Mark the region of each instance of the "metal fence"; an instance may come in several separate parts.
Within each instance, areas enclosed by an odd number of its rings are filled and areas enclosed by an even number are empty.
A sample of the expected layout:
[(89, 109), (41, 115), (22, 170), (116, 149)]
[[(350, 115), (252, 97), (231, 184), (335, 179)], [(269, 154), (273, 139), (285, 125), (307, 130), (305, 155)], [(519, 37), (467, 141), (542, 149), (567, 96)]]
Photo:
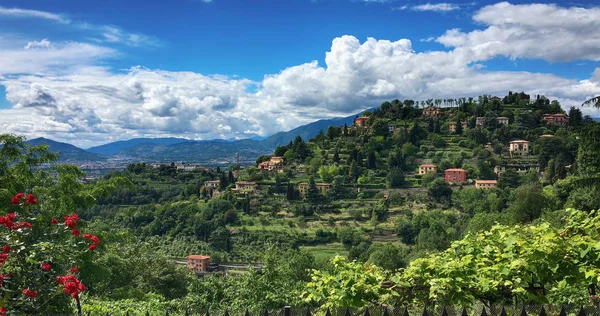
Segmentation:
[[(344, 307), (320, 308), (285, 307), (280, 309), (269, 309), (261, 311), (245, 311), (244, 316), (600, 316), (600, 306), (587, 306), (565, 305), (558, 306), (548, 305), (524, 305), (520, 307), (508, 306), (493, 306), (475, 305), (477, 306), (463, 307), (444, 306), (432, 307), (396, 306), (395, 307), (373, 306), (365, 308), (348, 308)], [(203, 316), (242, 316), (226, 310), (222, 312), (198, 311), (188, 311), (181, 313), (166, 312), (162, 313), (142, 313), (138, 314), (127, 312), (119, 312), (107, 313), (106, 316), (131, 316), (137, 315), (144, 316), (156, 315), (173, 316), (190, 316), (194, 315)], [(88, 316), (105, 316), (105, 315), (87, 313)]]

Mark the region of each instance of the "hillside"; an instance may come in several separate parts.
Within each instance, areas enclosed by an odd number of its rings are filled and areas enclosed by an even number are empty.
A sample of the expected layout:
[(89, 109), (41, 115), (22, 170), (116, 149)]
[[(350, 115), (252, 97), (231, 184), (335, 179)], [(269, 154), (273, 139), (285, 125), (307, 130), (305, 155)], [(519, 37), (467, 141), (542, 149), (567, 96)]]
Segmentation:
[(106, 160), (106, 157), (90, 152), (67, 143), (59, 142), (55, 141), (45, 138), (36, 138), (27, 141), (27, 145), (28, 144), (35, 146), (45, 144), (49, 145), (49, 151), (59, 153), (59, 162), (75, 162), (98, 161), (102, 161)]
[(128, 148), (138, 145), (143, 144), (166, 145), (170, 145), (174, 144), (188, 141), (187, 139), (179, 138), (135, 138), (130, 140), (113, 142), (98, 146), (92, 147), (87, 149), (87, 151), (98, 154), (103, 155), (116, 155), (121, 151)]

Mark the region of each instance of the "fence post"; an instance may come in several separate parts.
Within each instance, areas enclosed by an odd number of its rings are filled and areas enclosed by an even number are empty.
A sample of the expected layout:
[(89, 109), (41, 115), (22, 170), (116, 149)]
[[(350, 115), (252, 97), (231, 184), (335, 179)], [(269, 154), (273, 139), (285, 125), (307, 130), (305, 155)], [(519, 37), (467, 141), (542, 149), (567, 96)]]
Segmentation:
[(328, 307), (326, 312), (326, 316), (332, 316), (330, 310), (330, 308)]
[(507, 316), (507, 314), (504, 306), (503, 305), (501, 311), (500, 316)]
[(565, 311), (565, 306), (563, 305), (561, 305), (561, 309), (559, 315), (560, 316), (567, 316), (566, 309)]
[(523, 305), (521, 309), (520, 316), (527, 316), (527, 312), (525, 308), (525, 305)]
[(463, 306), (462, 313), (461, 311), (461, 316), (468, 316), (467, 312), (466, 307)]
[(305, 315), (307, 316), (311, 316), (311, 313), (309, 307), (308, 308), (307, 306)]
[(388, 307), (386, 306), (384, 306), (384, 311), (382, 316), (389, 316)]
[(227, 308), (224, 315), (225, 316), (229, 316), (229, 313)]
[(365, 311), (364, 316), (370, 316), (369, 310), (367, 306), (365, 309)]
[(547, 316), (547, 314), (543, 305), (542, 304), (541, 310), (539, 316)]
[(346, 308), (344, 316), (351, 316), (351, 314), (349, 310), (349, 308)]
[(285, 306), (284, 309), (284, 316), (291, 316), (291, 307), (289, 306)]
[(583, 307), (584, 306), (581, 306), (579, 311), (578, 316), (586, 316), (586, 313)]
[(263, 316), (268, 316), (268, 311), (266, 308), (263, 314)]
[(482, 306), (482, 309), (481, 316), (487, 316), (486, 309), (485, 310), (485, 306), (486, 305)]
[[(205, 316), (210, 316), (210, 312), (211, 311), (207, 310)], [(186, 314), (187, 312), (186, 316), (190, 316), (189, 311), (190, 310), (186, 310)]]
[(423, 311), (422, 316), (428, 316), (428, 314), (426, 306), (425, 306)]
[(447, 311), (446, 306), (443, 306), (442, 315), (443, 316), (449, 316), (448, 312)]
[(408, 310), (406, 306), (403, 313), (403, 316), (409, 316)]
[(245, 311), (245, 312), (244, 316), (249, 316), (249, 312), (247, 308)]

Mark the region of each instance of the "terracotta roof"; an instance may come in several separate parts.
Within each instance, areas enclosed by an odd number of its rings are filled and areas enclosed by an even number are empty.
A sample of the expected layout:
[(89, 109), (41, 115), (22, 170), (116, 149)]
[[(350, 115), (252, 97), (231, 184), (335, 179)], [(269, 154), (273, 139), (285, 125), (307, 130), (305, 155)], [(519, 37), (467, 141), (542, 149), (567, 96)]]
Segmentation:
[(476, 184), (497, 184), (497, 180), (475, 180)]
[(187, 256), (188, 259), (192, 259), (201, 260), (210, 259), (210, 256), (198, 255), (191, 255)]
[(467, 171), (461, 168), (451, 168), (449, 169), (444, 170), (447, 171), (459, 171), (463, 172), (462, 171), (466, 172)]
[(434, 164), (422, 164), (418, 167), (434, 167), (435, 169), (436, 165)]

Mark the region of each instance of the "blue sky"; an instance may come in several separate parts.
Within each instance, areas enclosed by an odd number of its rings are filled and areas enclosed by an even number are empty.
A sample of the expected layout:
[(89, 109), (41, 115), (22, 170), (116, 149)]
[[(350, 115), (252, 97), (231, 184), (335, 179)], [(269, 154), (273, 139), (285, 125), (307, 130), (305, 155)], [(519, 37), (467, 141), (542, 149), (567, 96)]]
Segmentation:
[(44, 136), (77, 143), (84, 146), (133, 137), (181, 136), (198, 139), (244, 137), (270, 134), (321, 118), (350, 114), (390, 98), (426, 99), (436, 97), (476, 96), (483, 93), (504, 95), (509, 89), (544, 94), (559, 100), (565, 108), (600, 92), (599, 8), (590, 3), (557, 2), (553, 5), (516, 1), (445, 2), (392, 0), (214, 0), (140, 1), (21, 0), (0, 2), (0, 65), (0, 115), (22, 118), (18, 121), (2, 122), (9, 130), (29, 136)]

